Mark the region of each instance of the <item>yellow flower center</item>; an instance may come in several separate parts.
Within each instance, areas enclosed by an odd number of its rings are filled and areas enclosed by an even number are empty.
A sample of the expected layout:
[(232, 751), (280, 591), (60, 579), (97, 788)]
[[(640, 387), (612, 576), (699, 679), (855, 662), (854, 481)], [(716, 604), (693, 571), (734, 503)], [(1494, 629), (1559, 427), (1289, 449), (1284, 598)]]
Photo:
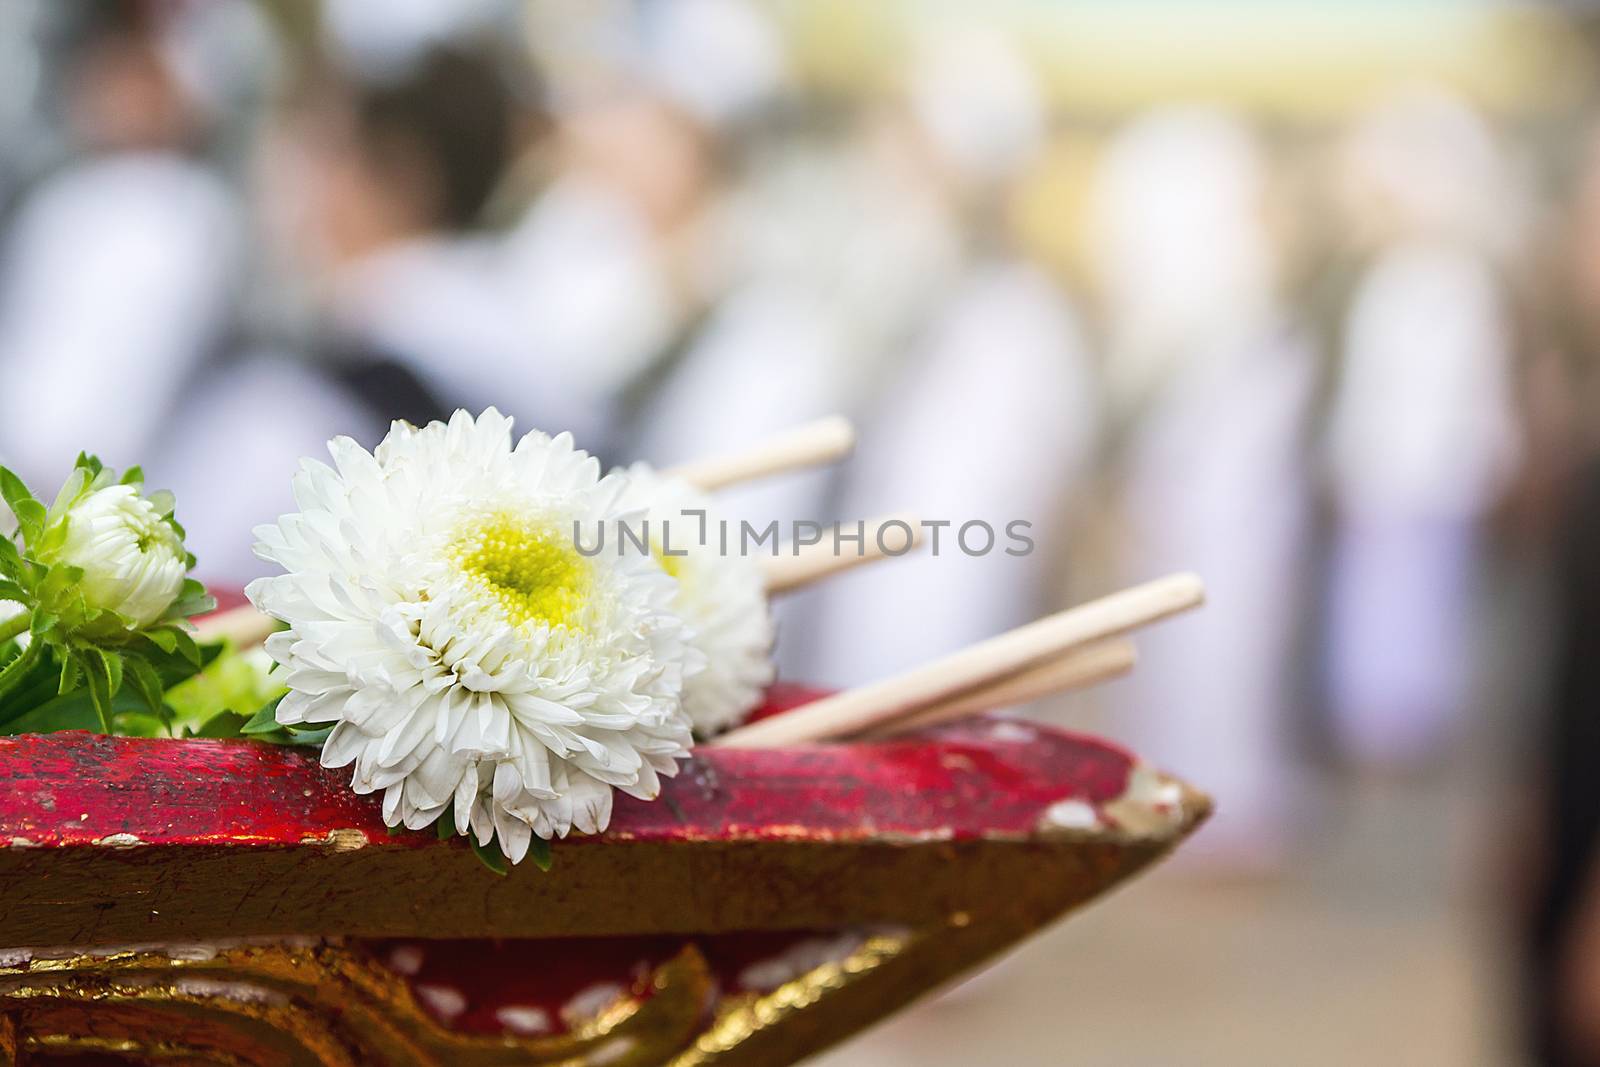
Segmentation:
[(652, 543), (652, 553), (659, 565), (669, 576), (681, 580), (681, 571), (685, 557), (675, 552), (671, 555), (667, 555), (660, 543)]
[(570, 538), (555, 523), (528, 521), (500, 513), (471, 523), (450, 543), (449, 557), (496, 601), (515, 625), (535, 622), (578, 629), (575, 620), (586, 594), (590, 576), (589, 564), (577, 551)]

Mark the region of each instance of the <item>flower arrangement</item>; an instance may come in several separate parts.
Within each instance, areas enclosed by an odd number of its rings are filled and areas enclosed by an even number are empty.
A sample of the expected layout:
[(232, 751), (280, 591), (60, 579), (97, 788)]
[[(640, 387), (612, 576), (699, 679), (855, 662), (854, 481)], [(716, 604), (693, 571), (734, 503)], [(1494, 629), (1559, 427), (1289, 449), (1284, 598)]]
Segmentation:
[(0, 537), (0, 598), (17, 609), (0, 627), (0, 731), (17, 732), (76, 728), (156, 736), (238, 737), (319, 748), (324, 766), (350, 769), (355, 792), (381, 794), (384, 820), (393, 828), (465, 836), (491, 868), (532, 858), (547, 866), (550, 838), (605, 829), (616, 791), (651, 800), (695, 741), (744, 720), (771, 679), (772, 628), (761, 575), (753, 562), (700, 547), (687, 556), (652, 549), (581, 554), (575, 540), (580, 527), (663, 521), (674, 508), (707, 507), (703, 493), (641, 464), (607, 473), (566, 435), (512, 434), (512, 420), (492, 409), (419, 428), (398, 422), (372, 453), (345, 437), (329, 442), (332, 465), (307, 459), (292, 481), (298, 510), (256, 530), (256, 554), (282, 571), (251, 583), (246, 596), (277, 625), (260, 651), (197, 640), (186, 620), (215, 606), (196, 580), (169, 493), (145, 494), (137, 467), (121, 477), (83, 456), (48, 509), (11, 472), (0, 470), (0, 489), (17, 522), (17, 538)]
[[(1133, 667), (1133, 648), (1120, 634), (1200, 604), (1204, 589), (1192, 575), (1170, 576), (1046, 618), (883, 681), (818, 700), (778, 718), (745, 725), (773, 677), (770, 595), (889, 554), (881, 533), (896, 525), (914, 535), (919, 524), (894, 517), (852, 537), (876, 553), (803, 555), (799, 538), (785, 557), (759, 560), (715, 548), (705, 534), (715, 510), (710, 488), (838, 457), (854, 443), (848, 425), (835, 418), (780, 436), (750, 452), (661, 473), (641, 463), (607, 473), (566, 434), (512, 433), (512, 420), (492, 409), (419, 428), (398, 422), (371, 453), (345, 436), (329, 442), (330, 464), (306, 459), (291, 483), (298, 510), (256, 529), (256, 554), (279, 571), (249, 584), (242, 622), (225, 613), (191, 624), (216, 605), (197, 580), (170, 492), (147, 493), (138, 467), (119, 475), (92, 456), (81, 455), (48, 507), (12, 472), (0, 467), (0, 492), (16, 523), (0, 540), (0, 735), (65, 730), (171, 738), (238, 738), (318, 749), (324, 767), (349, 768), (354, 792), (381, 795), (381, 815), (393, 832), (432, 831), (442, 838), (465, 837), (484, 864), (501, 874), (526, 859), (548, 870), (551, 839), (606, 829), (616, 792), (651, 801), (695, 744), (785, 744), (902, 731), (1108, 679)], [(602, 552), (582, 545), (581, 529), (637, 530)]]

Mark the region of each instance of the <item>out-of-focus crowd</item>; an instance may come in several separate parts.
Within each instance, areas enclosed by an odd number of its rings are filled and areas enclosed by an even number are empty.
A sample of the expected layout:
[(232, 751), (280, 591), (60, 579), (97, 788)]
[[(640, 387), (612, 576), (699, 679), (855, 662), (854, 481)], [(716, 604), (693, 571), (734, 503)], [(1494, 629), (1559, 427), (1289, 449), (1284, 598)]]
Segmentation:
[[(850, 465), (727, 495), (735, 518), (836, 520), (912, 507), (926, 520), (1030, 521), (1039, 550), (1025, 558), (945, 553), (865, 570), (782, 604), (782, 670), (827, 685), (862, 682), (999, 631), (1061, 603), (1174, 569), (1201, 571), (1213, 594), (1205, 615), (1151, 634), (1134, 678), (1111, 691), (1120, 735), (1216, 794), (1222, 806), (1196, 853), (1234, 869), (1279, 864), (1312, 800), (1296, 783), (1308, 757), (1390, 769), (1427, 765), (1488, 702), (1525, 720), (1504, 738), (1530, 772), (1530, 824), (1548, 829), (1549, 889), (1532, 891), (1539, 986), (1557, 1003), (1568, 933), (1600, 896), (1586, 890), (1600, 792), (1600, 682), (1588, 693), (1586, 556), (1600, 549), (1589, 500), (1600, 318), (1600, 154), (1577, 109), (1552, 116), (1481, 106), (1448, 79), (1404, 81), (1303, 121), (1192, 99), (1118, 111), (1064, 104), (1039, 41), (980, 11), (899, 9), (891, 41), (824, 40), (794, 8), (725, 0), (526, 4), (487, 0), (294, 3), (15, 2), (0, 9), (0, 457), (32, 483), (49, 484), (86, 448), (175, 490), (206, 580), (237, 587), (259, 572), (248, 530), (290, 508), (289, 476), (337, 432), (372, 444), (389, 422), (493, 405), (604, 457), (668, 462), (729, 450), (782, 426), (840, 410), (864, 431)], [(835, 54), (879, 48), (862, 79), (832, 77)]]

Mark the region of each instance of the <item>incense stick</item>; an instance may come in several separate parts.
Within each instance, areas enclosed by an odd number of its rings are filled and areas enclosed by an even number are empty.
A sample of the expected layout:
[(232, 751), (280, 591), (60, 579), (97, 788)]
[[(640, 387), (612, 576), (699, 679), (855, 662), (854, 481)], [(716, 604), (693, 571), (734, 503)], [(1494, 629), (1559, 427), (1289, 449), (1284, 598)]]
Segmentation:
[(764, 747), (803, 743), (847, 736), (920, 711), (988, 685), (1077, 649), (1198, 606), (1204, 599), (1203, 583), (1194, 575), (1178, 574), (1129, 589), (1045, 618), (885, 680), (827, 697), (785, 714), (740, 728), (710, 743), (733, 747)]
[(694, 461), (669, 469), (663, 473), (709, 491), (790, 471), (831, 463), (847, 455), (855, 445), (855, 432), (849, 420), (837, 414), (781, 432), (766, 440), (734, 453)]
[[(853, 530), (848, 532), (849, 541), (836, 540), (836, 532), (846, 528), (844, 524), (824, 533), (818, 542), (791, 550), (789, 554), (761, 560), (768, 595), (776, 595), (805, 586), (838, 573), (886, 558), (897, 558), (919, 548), (923, 539), (923, 530), (919, 520), (906, 512), (861, 522), (861, 538), (857, 541)], [(848, 552), (839, 550), (845, 542), (854, 549)]]
[(875, 738), (889, 736), (953, 721), (979, 713), (1025, 704), (1070, 691), (1087, 687), (1128, 674), (1136, 664), (1137, 654), (1133, 642), (1113, 638), (1013, 675), (1000, 682), (951, 699), (902, 718), (880, 724), (856, 736)]
[(199, 643), (215, 642), (226, 639), (239, 649), (248, 648), (260, 643), (278, 629), (279, 624), (277, 620), (260, 612), (249, 603), (237, 607), (214, 613), (196, 621), (193, 637)]

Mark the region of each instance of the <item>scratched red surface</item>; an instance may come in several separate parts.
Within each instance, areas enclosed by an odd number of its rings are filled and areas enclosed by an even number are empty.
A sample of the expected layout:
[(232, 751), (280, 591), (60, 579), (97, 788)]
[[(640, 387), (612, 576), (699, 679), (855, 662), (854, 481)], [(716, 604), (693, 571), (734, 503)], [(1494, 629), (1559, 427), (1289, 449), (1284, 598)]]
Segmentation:
[[(1032, 830), (1045, 806), (1073, 797), (1098, 805), (1117, 797), (1125, 788), (1133, 757), (1103, 741), (1032, 725), (975, 720), (903, 739), (765, 750), (701, 748), (653, 803), (619, 796), (609, 832), (597, 838), (573, 838), (569, 845), (623, 837), (650, 840), (756, 838), (816, 830), (832, 837), (941, 831), (959, 837)], [(113, 738), (77, 732), (0, 738), (0, 839), (21, 838), (42, 846), (88, 844), (114, 834), (136, 834), (144, 843), (292, 843), (337, 829), (358, 829), (375, 844), (414, 848), (431, 842), (424, 834), (389, 835), (381, 822), (378, 797), (355, 795), (348, 787), (348, 771), (321, 769), (311, 752), (252, 742)], [(793, 686), (779, 686), (773, 692), (768, 711), (782, 710), (815, 694)]]

